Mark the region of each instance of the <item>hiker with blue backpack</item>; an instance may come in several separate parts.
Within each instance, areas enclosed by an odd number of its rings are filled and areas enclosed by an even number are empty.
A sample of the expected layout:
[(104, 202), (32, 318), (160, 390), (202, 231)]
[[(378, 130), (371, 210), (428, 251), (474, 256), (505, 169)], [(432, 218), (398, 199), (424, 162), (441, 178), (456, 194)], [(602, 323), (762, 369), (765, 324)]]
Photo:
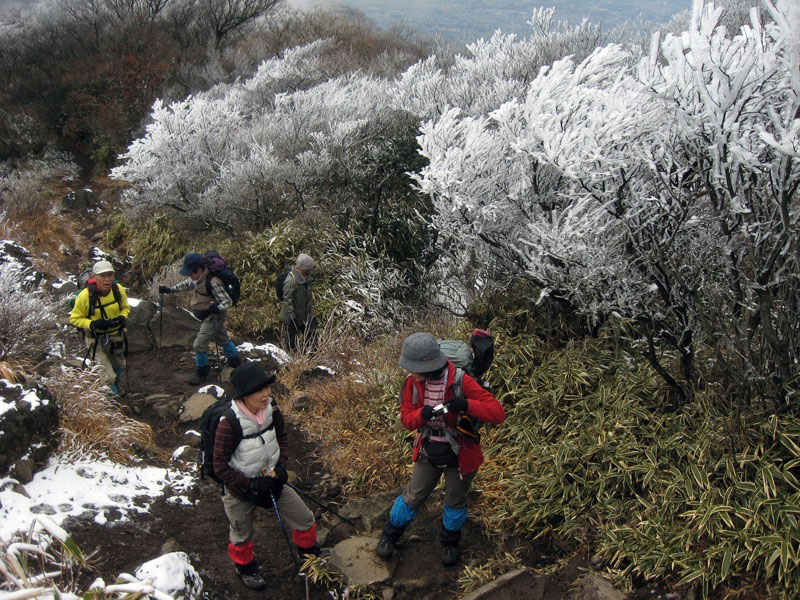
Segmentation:
[(276, 378), (274, 374), (267, 374), (257, 362), (246, 362), (232, 371), (231, 380), (234, 390), (233, 399), (219, 418), (214, 435), (213, 458), (213, 477), (223, 484), (223, 507), (230, 523), (228, 553), (234, 563), (237, 575), (247, 587), (256, 590), (265, 589), (266, 582), (260, 573), (254, 551), (254, 516), (257, 507), (274, 508), (282, 528), (284, 523), (292, 530), (292, 538), (300, 556), (319, 555), (316, 536), (317, 527), (314, 516), (293, 487), (287, 485), (288, 439), (283, 416), (276, 402), (271, 396), (271, 386)]
[[(189, 385), (200, 385), (209, 379), (210, 373), (209, 357), (208, 353), (210, 342), (214, 341), (223, 351), (229, 366), (234, 368), (242, 364), (235, 345), (230, 339), (225, 328), (226, 311), (232, 307), (238, 299), (238, 277), (231, 285), (223, 279), (232, 275), (222, 257), (213, 251), (205, 254), (190, 252), (184, 256), (179, 274), (190, 278), (174, 286), (159, 285), (158, 292), (162, 294), (191, 291), (190, 309), (195, 318), (201, 321), (198, 333), (193, 343), (195, 353), (196, 367), (194, 376), (188, 380)], [(231, 292), (237, 297), (232, 299)]]
[(473, 377), (448, 359), (434, 336), (428, 333), (415, 333), (405, 339), (398, 364), (409, 373), (401, 389), (400, 402), (401, 422), (406, 429), (418, 431), (414, 444), (412, 475), (403, 492), (394, 502), (376, 548), (377, 556), (386, 559), (390, 558), (400, 537), (443, 476), (445, 497), (442, 523), (439, 535), (441, 546), (440, 560), (444, 566), (455, 566), (460, 556), (461, 529), (468, 517), (467, 496), (471, 483), (483, 461), (480, 439), (474, 426), (475, 419), (496, 425), (505, 421), (505, 411), (494, 396)]
[(93, 265), (91, 274), (84, 289), (77, 295), (70, 316), (70, 323), (82, 331), (88, 350), (92, 355), (92, 360), (97, 359), (102, 365), (106, 381), (113, 394), (118, 394), (125, 363), (126, 348), (125, 327), (130, 310), (125, 289), (115, 281), (115, 269), (109, 261), (101, 260)]

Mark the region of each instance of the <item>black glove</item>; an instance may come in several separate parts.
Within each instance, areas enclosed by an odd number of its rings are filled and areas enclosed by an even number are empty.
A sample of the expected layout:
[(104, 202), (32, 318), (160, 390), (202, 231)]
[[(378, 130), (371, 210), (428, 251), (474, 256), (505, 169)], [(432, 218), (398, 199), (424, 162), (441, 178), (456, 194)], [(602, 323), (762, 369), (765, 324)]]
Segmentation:
[(158, 288), (158, 292), (161, 294), (167, 294), (172, 293), (170, 286), (163, 285), (159, 285)]
[(102, 319), (99, 319), (90, 321), (90, 328), (93, 332), (96, 330), (107, 330), (115, 325), (113, 321)]
[(276, 481), (280, 482), (281, 486), (288, 482), (288, 473), (283, 463), (279, 463), (274, 467), (275, 477)]
[(274, 491), (275, 487), (275, 480), (273, 477), (265, 476), (260, 476), (251, 479), (250, 486), (251, 489), (259, 493), (269, 494), (269, 493)]
[(433, 407), (429, 405), (425, 405), (421, 410), (420, 414), (424, 421), (425, 420), (430, 420), (432, 416), (433, 412)]
[(268, 476), (262, 476), (251, 479), (250, 491), (254, 493), (257, 499), (253, 501), (260, 506), (271, 506), (271, 495), (277, 501), (281, 496), (283, 485), (278, 479)]
[(468, 402), (466, 398), (455, 397), (447, 405), (449, 411), (459, 413), (466, 413), (468, 409)]
[(218, 304), (211, 304), (208, 309), (209, 313), (212, 314), (219, 314), (222, 312)]
[(124, 328), (126, 324), (126, 319), (125, 317), (121, 315), (112, 320), (112, 321), (117, 324), (120, 328)]

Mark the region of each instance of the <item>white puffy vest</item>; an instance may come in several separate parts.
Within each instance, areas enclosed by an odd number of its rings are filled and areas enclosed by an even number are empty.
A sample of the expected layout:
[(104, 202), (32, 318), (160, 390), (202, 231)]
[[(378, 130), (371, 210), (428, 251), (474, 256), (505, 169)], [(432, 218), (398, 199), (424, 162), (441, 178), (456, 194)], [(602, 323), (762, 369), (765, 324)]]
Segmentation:
[[(232, 402), (232, 408), (242, 428), (243, 437), (231, 457), (229, 465), (249, 478), (256, 477), (265, 474), (269, 475), (277, 464), (280, 454), (280, 449), (273, 423), (274, 400), (270, 399), (265, 410), (265, 420), (262, 426), (245, 416), (236, 401)], [(262, 474), (262, 468), (266, 470)]]

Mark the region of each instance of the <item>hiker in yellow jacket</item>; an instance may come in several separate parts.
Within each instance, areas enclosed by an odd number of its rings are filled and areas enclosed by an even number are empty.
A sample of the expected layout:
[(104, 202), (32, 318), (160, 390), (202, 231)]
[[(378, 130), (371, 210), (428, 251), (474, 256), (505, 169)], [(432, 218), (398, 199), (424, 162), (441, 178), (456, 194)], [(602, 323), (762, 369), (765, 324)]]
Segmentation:
[(113, 394), (118, 394), (120, 378), (123, 372), (125, 361), (125, 347), (124, 331), (130, 308), (124, 288), (114, 281), (115, 274), (113, 266), (107, 261), (99, 261), (93, 266), (92, 275), (85, 288), (78, 294), (70, 318), (71, 324), (83, 331), (87, 347), (103, 367), (106, 380)]

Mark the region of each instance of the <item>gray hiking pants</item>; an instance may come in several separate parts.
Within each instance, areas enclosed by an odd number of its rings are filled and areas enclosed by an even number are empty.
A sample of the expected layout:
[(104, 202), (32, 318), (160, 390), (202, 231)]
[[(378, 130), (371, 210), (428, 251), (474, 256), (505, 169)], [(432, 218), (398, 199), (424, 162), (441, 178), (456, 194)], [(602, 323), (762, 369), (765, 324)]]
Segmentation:
[[(246, 500), (240, 500), (225, 490), (223, 497), (224, 509), (230, 524), (229, 534), (231, 543), (238, 546), (253, 540), (254, 534), (254, 511), (260, 507)], [(314, 525), (314, 516), (297, 493), (290, 487), (284, 486), (280, 497), (277, 502), (280, 514), (286, 526), (291, 530), (306, 531)], [(263, 510), (275, 511), (272, 507)]]
[(468, 491), (477, 472), (470, 473), (461, 477), (456, 466), (445, 468), (439, 468), (432, 466), (424, 456), (421, 454), (414, 466), (411, 479), (406, 486), (402, 495), (404, 502), (412, 509), (416, 509), (424, 502), (434, 489), (443, 474), (445, 481), (444, 488), (445, 496), (444, 501), (446, 506), (452, 509), (461, 509), (466, 507)]
[(226, 316), (225, 312), (210, 315), (201, 322), (200, 328), (193, 344), (193, 350), (197, 353), (207, 353), (209, 349), (209, 344), (213, 341), (221, 348), (230, 342), (224, 323)]
[[(102, 366), (106, 383), (110, 386), (114, 384), (116, 380), (118, 371), (121, 373), (124, 366), (124, 341), (122, 335), (101, 336), (98, 340), (95, 358)], [(89, 359), (95, 343), (95, 338), (90, 335), (84, 336), (86, 345), (90, 352)]]

